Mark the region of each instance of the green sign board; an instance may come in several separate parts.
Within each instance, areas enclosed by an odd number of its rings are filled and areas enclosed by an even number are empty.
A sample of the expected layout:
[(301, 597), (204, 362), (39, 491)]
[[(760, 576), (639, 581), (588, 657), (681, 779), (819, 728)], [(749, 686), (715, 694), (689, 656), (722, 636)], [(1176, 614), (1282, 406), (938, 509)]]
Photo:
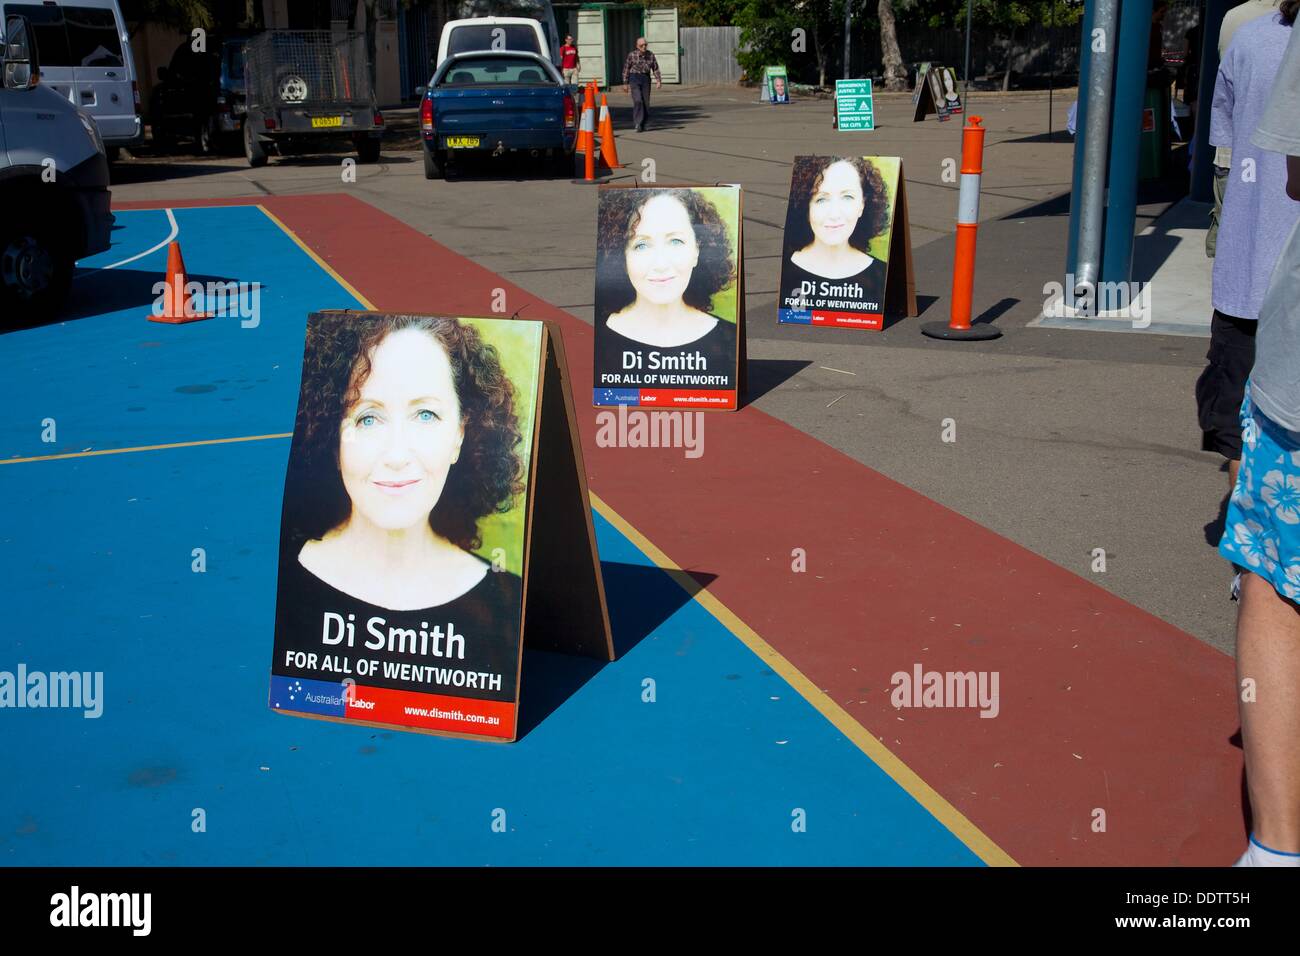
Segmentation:
[(839, 130), (874, 130), (874, 116), (871, 79), (864, 80), (836, 80), (836, 102), (837, 126)]

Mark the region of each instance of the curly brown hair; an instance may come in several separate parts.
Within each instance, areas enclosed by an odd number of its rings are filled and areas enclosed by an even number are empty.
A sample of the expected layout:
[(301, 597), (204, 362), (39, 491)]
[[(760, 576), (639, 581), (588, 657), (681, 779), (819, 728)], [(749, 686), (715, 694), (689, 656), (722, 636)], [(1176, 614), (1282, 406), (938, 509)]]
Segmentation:
[(597, 280), (599, 321), (635, 302), (636, 293), (627, 274), (626, 263), (626, 246), (640, 222), (642, 208), (652, 199), (665, 195), (675, 198), (684, 206), (690, 218), (699, 250), (699, 259), (682, 298), (688, 306), (711, 313), (713, 297), (734, 282), (736, 273), (734, 254), (727, 226), (715, 206), (697, 190), (678, 187), (662, 188), (619, 188), (603, 190), (600, 195), (597, 232)]
[(1279, 9), (1282, 23), (1287, 26), (1292, 26), (1296, 20), (1298, 11), (1300, 11), (1300, 0), (1283, 0), (1279, 5)]
[(786, 247), (793, 251), (805, 248), (815, 240), (809, 220), (809, 208), (813, 197), (819, 189), (826, 170), (835, 163), (846, 162), (858, 172), (863, 192), (864, 210), (848, 242), (851, 247), (868, 254), (870, 241), (890, 225), (891, 203), (883, 177), (873, 164), (861, 157), (841, 157), (813, 156), (795, 158), (792, 174), (791, 199), (787, 216)]
[(374, 350), (389, 334), (408, 329), (425, 331), (444, 347), (450, 360), (465, 433), (458, 460), (449, 473), (444, 490), (428, 519), (432, 530), (463, 549), (474, 550), (482, 544), (477, 522), (488, 514), (508, 512), (523, 487), (523, 463), (517, 448), (521, 439), (513, 386), (503, 370), (496, 349), (482, 340), (477, 330), (457, 319), (414, 315), (372, 314), (341, 311), (316, 313), (308, 323), (299, 403), (286, 483), (284, 539), (295, 548), (342, 525), (353, 509), (338, 466), (341, 426), (346, 410), (355, 403), (369, 374)]

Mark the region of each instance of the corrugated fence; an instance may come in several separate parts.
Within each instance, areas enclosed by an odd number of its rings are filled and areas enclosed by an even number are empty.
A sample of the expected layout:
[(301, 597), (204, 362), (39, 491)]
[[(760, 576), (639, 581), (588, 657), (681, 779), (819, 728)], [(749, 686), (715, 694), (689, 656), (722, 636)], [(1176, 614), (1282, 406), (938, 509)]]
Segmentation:
[(740, 27), (731, 26), (714, 27), (684, 27), (679, 29), (679, 44), (683, 52), (681, 59), (681, 82), (685, 84), (737, 84), (741, 78), (741, 70), (736, 61), (736, 54), (739, 44)]

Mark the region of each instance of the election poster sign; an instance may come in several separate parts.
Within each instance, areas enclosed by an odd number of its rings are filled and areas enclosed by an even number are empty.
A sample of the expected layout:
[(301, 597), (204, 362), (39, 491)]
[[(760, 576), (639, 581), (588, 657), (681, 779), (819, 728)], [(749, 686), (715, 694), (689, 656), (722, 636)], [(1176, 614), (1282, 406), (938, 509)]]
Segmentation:
[(886, 312), (916, 315), (915, 293), (902, 165), (899, 157), (801, 156), (794, 160), (784, 236), (777, 319), (781, 323), (882, 330)]
[(836, 80), (835, 93), (836, 115), (836, 126), (841, 131), (874, 131), (874, 107), (871, 80), (842, 80)]
[(539, 645), (613, 659), (571, 398), (565, 399), (567, 371), (558, 339), (544, 322), (328, 310), (308, 319), (299, 402), (286, 475), (281, 528), (270, 708), (282, 713), (467, 737), (512, 740), (516, 737), (523, 643), (536, 629)]
[(764, 101), (773, 104), (785, 104), (790, 102), (787, 72), (785, 66), (767, 66), (764, 71), (763, 87)]
[(597, 406), (629, 405), (645, 407), (735, 410), (743, 383), (744, 315), (740, 186), (642, 186), (600, 186), (598, 202), (593, 404)]
[(951, 116), (963, 113), (963, 107), (958, 89), (958, 82), (954, 68), (927, 63), (918, 71), (913, 100), (915, 107), (913, 121), (921, 121), (931, 113), (936, 113), (940, 122), (946, 122)]

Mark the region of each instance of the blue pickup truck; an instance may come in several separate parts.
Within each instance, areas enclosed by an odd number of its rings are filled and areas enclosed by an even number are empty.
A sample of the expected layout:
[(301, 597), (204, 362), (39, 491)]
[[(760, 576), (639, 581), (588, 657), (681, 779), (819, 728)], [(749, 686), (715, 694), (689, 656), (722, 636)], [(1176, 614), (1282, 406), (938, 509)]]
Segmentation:
[(430, 82), (420, 108), (426, 179), (443, 176), (449, 157), (467, 154), (490, 155), (524, 152), (535, 158), (546, 157), (556, 174), (573, 174), (573, 154), (578, 124), (574, 89), (566, 85), (553, 64), (535, 53), (502, 50), (465, 52), (450, 57), (440, 65)]

